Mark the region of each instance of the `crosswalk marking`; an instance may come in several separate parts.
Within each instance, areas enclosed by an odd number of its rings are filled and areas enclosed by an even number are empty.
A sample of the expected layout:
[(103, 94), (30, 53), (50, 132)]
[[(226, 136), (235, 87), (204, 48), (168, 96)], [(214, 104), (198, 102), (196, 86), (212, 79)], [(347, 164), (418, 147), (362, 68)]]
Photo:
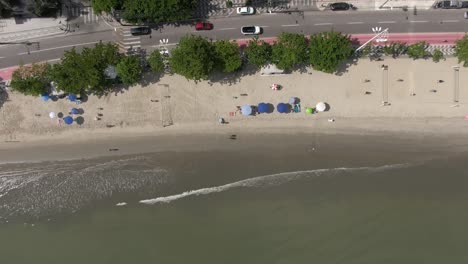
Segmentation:
[(129, 49), (132, 49), (141, 48), (141, 37), (137, 36), (133, 36), (128, 28), (120, 28), (117, 32), (117, 41), (120, 48), (121, 52), (128, 52)]
[(95, 11), (90, 6), (88, 7), (80, 7), (74, 6), (69, 8), (70, 15), (73, 17), (83, 17), (85, 25), (86, 24), (88, 24), (97, 22), (99, 20), (99, 16), (93, 12)]

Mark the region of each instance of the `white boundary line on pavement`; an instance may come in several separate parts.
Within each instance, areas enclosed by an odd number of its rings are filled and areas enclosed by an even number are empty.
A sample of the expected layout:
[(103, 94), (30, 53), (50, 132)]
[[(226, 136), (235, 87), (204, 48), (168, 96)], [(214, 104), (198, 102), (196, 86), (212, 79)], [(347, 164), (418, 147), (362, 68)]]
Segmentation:
[[(87, 45), (99, 43), (99, 41), (95, 41), (95, 42), (82, 43), (69, 45), (58, 47), (51, 48), (38, 50), (34, 51), (30, 51), (29, 53), (38, 53), (40, 52), (47, 51), (51, 50), (60, 49), (71, 47)], [(28, 52), (23, 52), (21, 53), (16, 54), (18, 55), (23, 55), (28, 54)]]

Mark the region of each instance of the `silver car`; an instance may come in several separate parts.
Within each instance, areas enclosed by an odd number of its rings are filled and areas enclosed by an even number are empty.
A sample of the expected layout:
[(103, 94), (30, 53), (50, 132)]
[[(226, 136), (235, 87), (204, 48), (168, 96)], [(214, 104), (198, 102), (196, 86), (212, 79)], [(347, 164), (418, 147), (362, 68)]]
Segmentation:
[(249, 6), (244, 6), (246, 7), (238, 7), (237, 10), (237, 14), (244, 15), (251, 15), (255, 13), (255, 9), (254, 8)]

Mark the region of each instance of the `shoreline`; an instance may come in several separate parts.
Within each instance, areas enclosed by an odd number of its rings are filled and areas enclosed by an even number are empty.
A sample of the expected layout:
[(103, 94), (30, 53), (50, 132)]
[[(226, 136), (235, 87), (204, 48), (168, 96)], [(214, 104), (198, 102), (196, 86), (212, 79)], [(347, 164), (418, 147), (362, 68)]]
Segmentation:
[[(406, 141), (416, 149), (420, 147), (426, 147), (445, 152), (459, 152), (468, 151), (468, 121), (458, 118), (354, 118), (341, 118), (332, 123), (328, 122), (326, 118), (311, 120), (295, 120), (287, 119), (281, 120), (281, 127), (275, 123), (271, 124), (266, 120), (245, 120), (224, 125), (220, 125), (213, 122), (202, 122), (195, 124), (176, 125), (164, 128), (141, 127), (102, 129), (86, 129), (78, 136), (72, 131), (57, 135), (52, 138), (48, 135), (33, 137), (30, 141), (12, 142), (0, 142), (0, 164), (81, 159), (137, 154), (179, 151), (191, 152), (202, 151), (247, 151), (251, 148), (257, 149), (274, 147), (279, 148), (287, 148), (291, 145), (314, 145), (327, 138), (334, 137), (366, 137), (373, 138), (373, 144), (390, 140), (397, 140)], [(231, 139), (230, 135), (236, 135), (236, 140)], [(306, 123), (302, 121), (311, 121)]]

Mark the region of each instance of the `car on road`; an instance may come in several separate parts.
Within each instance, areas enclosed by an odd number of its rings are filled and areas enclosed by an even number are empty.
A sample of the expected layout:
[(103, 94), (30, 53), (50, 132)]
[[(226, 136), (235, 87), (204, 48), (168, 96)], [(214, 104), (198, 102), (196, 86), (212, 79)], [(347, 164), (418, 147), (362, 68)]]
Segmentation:
[(243, 7), (238, 7), (237, 10), (237, 14), (244, 15), (251, 15), (255, 13), (255, 8), (254, 8), (250, 6), (247, 6)]
[(131, 28), (130, 33), (133, 35), (146, 35), (151, 34), (151, 29), (148, 27), (134, 27), (136, 28)]
[(241, 33), (245, 35), (257, 35), (261, 33), (261, 28), (258, 26), (245, 26), (241, 28)]
[(445, 1), (441, 1), (436, 4), (435, 8), (448, 9), (457, 9), (462, 8), (462, 2), (455, 0), (447, 0)]
[(195, 27), (195, 28), (197, 31), (202, 30), (209, 30), (213, 29), (213, 24), (208, 22), (196, 22)]
[(464, 14), (464, 18), (467, 19), (468, 19), (468, 12), (467, 10)]
[(355, 9), (355, 7), (351, 4), (349, 4), (345, 2), (337, 2), (329, 5), (330, 10), (335, 11), (347, 10), (351, 9)]

